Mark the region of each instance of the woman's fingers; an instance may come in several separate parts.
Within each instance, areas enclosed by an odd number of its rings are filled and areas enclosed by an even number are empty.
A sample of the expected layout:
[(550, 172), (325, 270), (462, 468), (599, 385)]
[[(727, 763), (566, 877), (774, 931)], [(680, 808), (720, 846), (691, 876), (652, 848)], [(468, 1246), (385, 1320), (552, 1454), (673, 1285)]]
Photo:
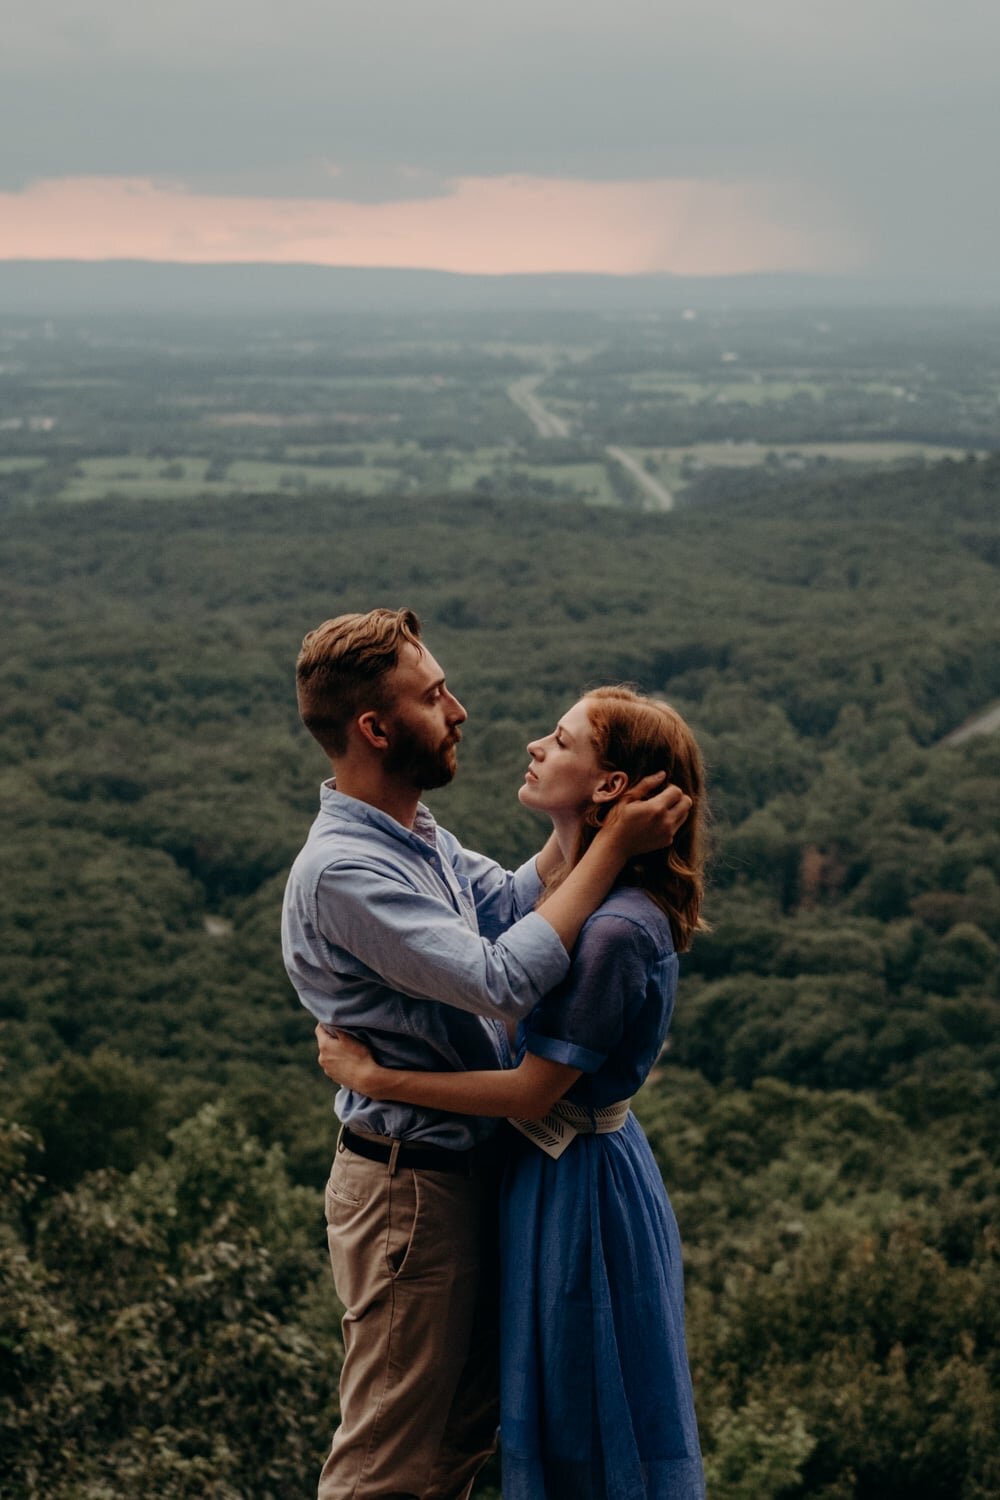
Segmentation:
[(319, 1065), (327, 1075), (337, 1081), (341, 1080), (344, 1070), (355, 1063), (362, 1063), (370, 1060), (371, 1054), (368, 1048), (361, 1042), (347, 1034), (337, 1031), (332, 1032), (322, 1024), (318, 1024), (314, 1033), (317, 1041)]

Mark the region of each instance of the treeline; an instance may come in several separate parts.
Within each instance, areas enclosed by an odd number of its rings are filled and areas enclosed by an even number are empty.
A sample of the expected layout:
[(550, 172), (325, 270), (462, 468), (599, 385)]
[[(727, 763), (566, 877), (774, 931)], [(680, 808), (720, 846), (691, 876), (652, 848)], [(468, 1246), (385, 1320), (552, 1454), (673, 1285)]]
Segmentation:
[(702, 443), (827, 444), (834, 442), (910, 442), (995, 451), (1000, 444), (992, 386), (959, 393), (928, 377), (900, 376), (908, 384), (868, 388), (863, 380), (829, 382), (815, 389), (783, 390), (788, 381), (810, 380), (817, 372), (792, 371), (773, 393), (762, 382), (757, 398), (748, 400), (744, 389), (751, 372), (721, 377), (717, 369), (701, 374), (706, 388), (693, 393), (685, 390), (685, 375), (676, 374), (677, 388), (646, 394), (634, 384), (636, 371), (610, 379), (600, 367), (592, 374), (573, 367), (571, 373), (561, 373), (546, 381), (544, 397), (580, 405), (588, 435), (603, 442), (642, 447), (680, 447)]
[(542, 836), (515, 801), (527, 742), (589, 683), (627, 679), (670, 697), (692, 721), (707, 753), (715, 812), (710, 921), (685, 970), (671, 1048), (639, 1103), (686, 1239), (692, 1360), (713, 1500), (983, 1500), (997, 1493), (997, 1065), (1000, 1060), (1000, 748), (994, 737), (944, 747), (944, 733), (1000, 696), (998, 461), (797, 485), (786, 476), (665, 517), (491, 501), (433, 505), (316, 498), (41, 509), (7, 518), (1, 588), (6, 628), (0, 761), (5, 857), (0, 882), (4, 1206), (0, 1215), (0, 1496), (95, 1500), (153, 1483), (163, 1497), (281, 1499), (310, 1489), (333, 1420), (340, 1335), (325, 1263), (320, 1190), (334, 1137), (329, 1088), (316, 1070), (310, 1027), (282, 973), (276, 928), (285, 871), (313, 814), (323, 761), (295, 719), (291, 672), (300, 635), (328, 614), (381, 602), (413, 604), (470, 715), (457, 782), (433, 799), (439, 815), (469, 843), (514, 863)]

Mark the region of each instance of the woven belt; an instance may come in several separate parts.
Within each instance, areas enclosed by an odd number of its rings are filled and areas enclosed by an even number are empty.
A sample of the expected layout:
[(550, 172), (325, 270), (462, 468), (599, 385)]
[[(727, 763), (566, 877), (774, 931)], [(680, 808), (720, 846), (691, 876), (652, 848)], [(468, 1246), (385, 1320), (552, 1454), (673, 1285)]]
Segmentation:
[(357, 1135), (345, 1125), (341, 1131), (337, 1149), (345, 1149), (364, 1158), (386, 1164), (393, 1163), (394, 1169), (403, 1168), (458, 1173), (469, 1177), (475, 1169), (478, 1154), (474, 1148), (456, 1150), (428, 1145), (418, 1145), (389, 1141), (375, 1141)]
[(616, 1132), (624, 1126), (630, 1110), (631, 1099), (622, 1100), (606, 1107), (592, 1109), (577, 1105), (562, 1098), (554, 1104), (550, 1112), (582, 1134), (602, 1134)]
[(599, 1109), (582, 1107), (565, 1100), (558, 1100), (543, 1118), (535, 1120), (510, 1119), (509, 1123), (553, 1159), (558, 1159), (577, 1134), (603, 1134), (616, 1132), (624, 1126), (629, 1114), (631, 1100), (627, 1099)]

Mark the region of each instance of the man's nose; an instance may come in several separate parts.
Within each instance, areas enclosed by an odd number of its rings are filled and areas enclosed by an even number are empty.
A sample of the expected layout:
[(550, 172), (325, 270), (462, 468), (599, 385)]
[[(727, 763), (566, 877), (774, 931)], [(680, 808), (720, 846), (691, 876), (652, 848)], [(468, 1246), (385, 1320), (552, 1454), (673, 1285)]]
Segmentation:
[(452, 703), (449, 715), (449, 719), (456, 723), (462, 723), (466, 721), (468, 717), (467, 711), (458, 699), (452, 694)]

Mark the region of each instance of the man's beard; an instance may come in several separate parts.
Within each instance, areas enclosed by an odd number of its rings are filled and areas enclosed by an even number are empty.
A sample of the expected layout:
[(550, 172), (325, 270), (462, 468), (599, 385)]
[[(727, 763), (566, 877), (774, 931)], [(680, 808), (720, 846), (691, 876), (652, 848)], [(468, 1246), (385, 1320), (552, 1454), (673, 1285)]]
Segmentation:
[(394, 728), (394, 735), (384, 763), (386, 772), (407, 774), (418, 791), (432, 790), (447, 785), (453, 778), (457, 768), (456, 745), (460, 735), (457, 729), (447, 739), (432, 744), (404, 724), (397, 722)]

